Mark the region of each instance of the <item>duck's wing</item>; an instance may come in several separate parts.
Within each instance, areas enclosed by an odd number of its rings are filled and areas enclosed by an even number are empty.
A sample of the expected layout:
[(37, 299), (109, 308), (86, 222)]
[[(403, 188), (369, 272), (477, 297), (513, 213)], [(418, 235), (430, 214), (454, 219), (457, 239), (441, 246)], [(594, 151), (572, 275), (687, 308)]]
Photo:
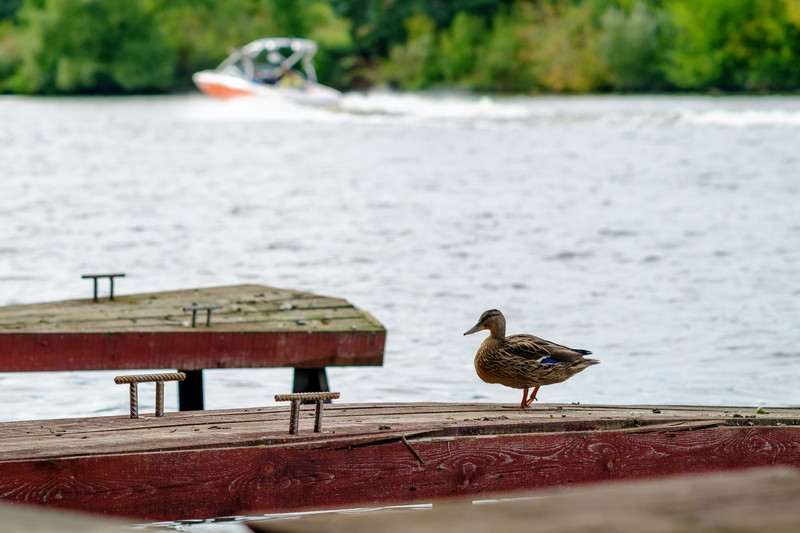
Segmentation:
[(506, 337), (506, 342), (503, 349), (510, 354), (540, 363), (556, 363), (561, 362), (572, 363), (580, 359), (585, 355), (593, 353), (587, 350), (571, 348), (548, 341), (532, 335), (524, 334), (519, 334)]

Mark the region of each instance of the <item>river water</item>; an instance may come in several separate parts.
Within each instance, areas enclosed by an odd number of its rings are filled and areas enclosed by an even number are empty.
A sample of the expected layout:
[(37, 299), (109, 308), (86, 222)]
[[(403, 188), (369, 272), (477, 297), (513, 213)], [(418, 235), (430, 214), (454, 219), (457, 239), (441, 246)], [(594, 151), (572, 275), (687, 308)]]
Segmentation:
[[(508, 333), (529, 333), (590, 351), (603, 362), (566, 382), (540, 390), (541, 402), (800, 406), (800, 150), (800, 97), (616, 97), (514, 98), (374, 93), (347, 96), (340, 111), (281, 107), (258, 101), (214, 101), (198, 95), (125, 98), (0, 98), (0, 306), (89, 297), (92, 283), (79, 277), (86, 272), (123, 271), (128, 277), (117, 281), (117, 294), (255, 282), (342, 297), (369, 311), (389, 329), (384, 367), (328, 369), (330, 383), (346, 402), (442, 401), (516, 403), (520, 392), (479, 381), (471, 359), (484, 334), (462, 337), (486, 308), (501, 308), (508, 320)], [(113, 371), (45, 374), (0, 374), (0, 420), (126, 414), (128, 394), (112, 383)], [(269, 405), (274, 394), (291, 388), (291, 369), (206, 372), (207, 408)], [(176, 389), (167, 387), (167, 410), (176, 408)]]

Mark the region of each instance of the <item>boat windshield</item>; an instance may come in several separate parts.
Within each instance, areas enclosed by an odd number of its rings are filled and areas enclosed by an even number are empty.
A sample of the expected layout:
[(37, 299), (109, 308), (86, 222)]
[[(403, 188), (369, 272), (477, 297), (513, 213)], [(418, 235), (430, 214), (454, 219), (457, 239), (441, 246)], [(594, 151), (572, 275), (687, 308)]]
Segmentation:
[(316, 83), (316, 74), (312, 61), (317, 49), (316, 43), (303, 39), (275, 38), (273, 39), (259, 39), (231, 52), (228, 58), (217, 68), (218, 72), (264, 83), (303, 83), (304, 78)]

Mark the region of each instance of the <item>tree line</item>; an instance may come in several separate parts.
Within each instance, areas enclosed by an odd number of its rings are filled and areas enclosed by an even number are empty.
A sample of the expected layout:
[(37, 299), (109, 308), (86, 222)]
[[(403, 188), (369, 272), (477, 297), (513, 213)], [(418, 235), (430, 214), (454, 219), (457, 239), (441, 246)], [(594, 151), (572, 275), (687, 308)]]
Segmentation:
[(405, 90), (457, 87), (474, 91), (516, 93), (660, 92), (671, 91), (788, 92), (800, 88), (800, 0), (0, 0), (0, 92), (28, 94), (101, 94), (166, 92), (190, 88), (192, 72), (216, 66), (231, 49), (263, 36), (289, 36), (310, 38), (318, 42), (317, 70), (323, 83), (342, 89), (360, 89), (383, 84)]

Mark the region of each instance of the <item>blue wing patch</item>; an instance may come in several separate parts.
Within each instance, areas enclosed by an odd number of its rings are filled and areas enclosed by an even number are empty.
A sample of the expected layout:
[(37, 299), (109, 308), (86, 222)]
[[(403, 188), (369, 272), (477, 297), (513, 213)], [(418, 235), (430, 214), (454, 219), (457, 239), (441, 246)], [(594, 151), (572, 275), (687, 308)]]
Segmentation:
[(546, 357), (546, 358), (540, 360), (539, 363), (545, 364), (546, 363), (552, 364), (556, 363), (560, 362), (559, 361), (555, 359), (550, 357)]

